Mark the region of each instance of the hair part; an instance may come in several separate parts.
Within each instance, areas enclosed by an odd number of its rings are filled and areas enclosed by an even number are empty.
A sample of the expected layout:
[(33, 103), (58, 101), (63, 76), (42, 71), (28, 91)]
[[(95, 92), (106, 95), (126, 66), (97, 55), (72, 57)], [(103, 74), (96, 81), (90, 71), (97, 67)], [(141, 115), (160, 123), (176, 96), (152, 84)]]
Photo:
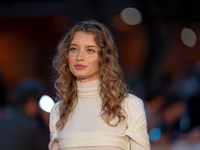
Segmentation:
[[(59, 107), (60, 118), (56, 125), (58, 129), (62, 129), (65, 125), (71, 114), (76, 106), (78, 102), (77, 91), (76, 78), (70, 71), (68, 64), (68, 56), (70, 48), (71, 41), (73, 40), (73, 36), (79, 31), (84, 31), (82, 32), (90, 33), (94, 35), (94, 39), (96, 43), (100, 48), (98, 52), (100, 57), (99, 68), (100, 91), (100, 95), (102, 100), (101, 116), (104, 121), (108, 124), (112, 126), (118, 125), (121, 121), (125, 119), (125, 112), (122, 107), (122, 103), (124, 98), (128, 96), (128, 90), (127, 85), (123, 82), (123, 78), (121, 69), (118, 62), (118, 55), (117, 50), (112, 37), (107, 27), (100, 23), (94, 20), (90, 20), (88, 21), (84, 21), (77, 24), (68, 32), (64, 35), (60, 42), (58, 46), (58, 50), (53, 60), (53, 66), (57, 72), (57, 76), (54, 85), (56, 89), (57, 100), (61, 100)], [(117, 117), (119, 121), (114, 125), (109, 124), (111, 121)]]

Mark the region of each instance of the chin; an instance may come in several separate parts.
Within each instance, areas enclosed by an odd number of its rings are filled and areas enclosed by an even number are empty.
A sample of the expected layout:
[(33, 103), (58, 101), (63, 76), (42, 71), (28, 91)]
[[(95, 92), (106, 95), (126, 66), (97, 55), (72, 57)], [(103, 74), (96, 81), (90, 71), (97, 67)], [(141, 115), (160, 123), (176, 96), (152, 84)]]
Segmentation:
[(88, 78), (82, 75), (76, 75), (75, 77), (78, 79), (85, 79)]
[(80, 72), (76, 72), (72, 73), (76, 78), (85, 78), (85, 74)]

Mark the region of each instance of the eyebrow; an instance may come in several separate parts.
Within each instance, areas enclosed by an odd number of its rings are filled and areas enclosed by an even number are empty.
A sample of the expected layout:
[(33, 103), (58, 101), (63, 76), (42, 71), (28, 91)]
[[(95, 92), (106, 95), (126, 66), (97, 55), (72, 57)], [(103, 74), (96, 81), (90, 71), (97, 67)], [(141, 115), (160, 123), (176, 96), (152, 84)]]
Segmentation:
[(91, 47), (98, 48), (98, 47), (93, 45), (89, 45), (85, 47)]
[[(98, 47), (94, 45), (89, 45), (85, 46), (90, 48), (91, 47), (93, 47), (98, 49)], [(72, 44), (74, 43), (70, 44), (70, 46), (79, 46), (76, 44)]]
[(70, 46), (78, 46), (75, 44), (70, 44)]

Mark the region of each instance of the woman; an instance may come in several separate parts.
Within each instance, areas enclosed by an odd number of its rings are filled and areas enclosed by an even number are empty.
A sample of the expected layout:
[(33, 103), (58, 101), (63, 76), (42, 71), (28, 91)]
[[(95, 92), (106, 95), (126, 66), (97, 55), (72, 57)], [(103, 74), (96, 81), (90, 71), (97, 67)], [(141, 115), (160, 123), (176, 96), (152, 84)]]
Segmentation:
[(84, 21), (77, 24), (65, 35), (58, 46), (58, 52), (54, 59), (53, 64), (58, 73), (57, 79), (55, 82), (55, 86), (57, 90), (57, 96), (59, 101), (52, 109), (50, 116), (50, 125), (51, 139), (49, 145), (50, 150), (116, 150), (150, 150), (148, 135), (146, 129), (146, 119), (142, 101), (134, 95), (128, 94), (127, 88), (122, 79), (122, 73), (119, 65), (117, 61), (118, 57), (117, 51), (111, 35), (107, 28), (102, 24), (92, 20), (90, 21)]

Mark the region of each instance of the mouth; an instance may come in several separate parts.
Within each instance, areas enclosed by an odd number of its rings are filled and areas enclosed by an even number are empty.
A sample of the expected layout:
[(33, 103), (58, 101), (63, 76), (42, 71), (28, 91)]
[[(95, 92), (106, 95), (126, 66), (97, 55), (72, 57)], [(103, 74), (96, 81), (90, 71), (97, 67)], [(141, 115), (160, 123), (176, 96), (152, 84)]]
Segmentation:
[(74, 65), (77, 70), (81, 70), (87, 67), (87, 66), (79, 64), (75, 65)]

